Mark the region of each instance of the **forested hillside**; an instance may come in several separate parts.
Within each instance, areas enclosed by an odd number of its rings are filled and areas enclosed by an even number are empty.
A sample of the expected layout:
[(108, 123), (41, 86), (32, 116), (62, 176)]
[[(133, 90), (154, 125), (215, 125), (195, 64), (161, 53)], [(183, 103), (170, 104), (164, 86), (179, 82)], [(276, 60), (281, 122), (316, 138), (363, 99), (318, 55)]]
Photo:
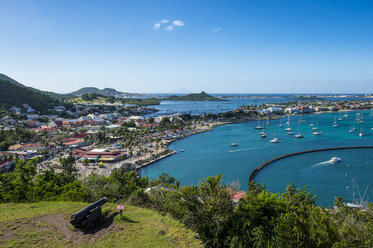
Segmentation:
[(41, 113), (47, 113), (48, 109), (49, 109), (56, 105), (59, 101), (39, 92), (30, 89), (26, 87), (18, 86), (8, 81), (2, 80), (0, 78), (0, 106), (3, 107), (9, 108), (13, 106), (20, 107), (24, 104), (28, 104), (37, 111)]

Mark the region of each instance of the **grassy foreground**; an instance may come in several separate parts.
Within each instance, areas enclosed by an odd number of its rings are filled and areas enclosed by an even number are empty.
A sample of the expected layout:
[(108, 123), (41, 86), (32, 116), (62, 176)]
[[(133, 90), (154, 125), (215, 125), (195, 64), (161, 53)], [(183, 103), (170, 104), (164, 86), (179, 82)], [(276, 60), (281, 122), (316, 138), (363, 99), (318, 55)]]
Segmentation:
[(126, 206), (124, 213), (125, 218), (119, 218), (116, 208), (117, 204), (106, 203), (103, 207), (103, 213), (105, 217), (102, 225), (94, 230), (86, 231), (79, 230), (70, 225), (69, 220), (71, 214), (88, 205), (87, 203), (67, 202), (38, 202), (40, 203), (20, 204), (0, 204), (0, 247), (202, 247), (201, 242), (194, 238), (194, 233), (187, 229), (180, 223), (168, 216), (163, 216), (156, 212), (151, 210), (130, 206)]

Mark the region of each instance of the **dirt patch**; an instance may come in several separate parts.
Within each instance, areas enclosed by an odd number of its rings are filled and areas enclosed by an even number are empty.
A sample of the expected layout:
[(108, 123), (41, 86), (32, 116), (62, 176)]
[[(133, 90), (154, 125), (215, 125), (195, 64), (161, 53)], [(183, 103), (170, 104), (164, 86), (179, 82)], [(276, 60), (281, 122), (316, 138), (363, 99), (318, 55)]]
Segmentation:
[(70, 241), (73, 243), (78, 243), (85, 242), (83, 243), (93, 242), (101, 237), (106, 234), (119, 231), (118, 226), (112, 222), (113, 217), (105, 219), (105, 220), (98, 224), (92, 229), (77, 229), (75, 230), (71, 229), (71, 225), (69, 221), (64, 214), (58, 214), (54, 215), (46, 215), (33, 218), (31, 222), (40, 222), (45, 223), (49, 226), (53, 225), (62, 236), (64, 241)]
[(118, 225), (113, 223), (114, 214), (105, 218), (93, 228), (89, 229), (78, 229), (72, 228), (68, 218), (65, 214), (55, 214), (53, 215), (48, 215), (38, 216), (31, 219), (23, 219), (6, 223), (0, 223), (0, 243), (15, 239), (29, 239), (23, 234), (33, 232), (40, 233), (40, 235), (46, 234), (52, 232), (54, 237), (73, 244), (94, 242), (106, 234), (116, 232), (123, 232), (123, 229), (119, 229)]

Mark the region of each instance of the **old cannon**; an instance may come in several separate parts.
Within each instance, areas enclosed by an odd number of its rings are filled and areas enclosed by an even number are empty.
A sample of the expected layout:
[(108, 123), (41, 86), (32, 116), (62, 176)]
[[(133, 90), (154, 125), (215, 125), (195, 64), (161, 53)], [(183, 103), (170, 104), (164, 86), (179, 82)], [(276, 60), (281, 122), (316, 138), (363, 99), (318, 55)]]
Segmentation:
[(101, 214), (101, 206), (107, 202), (107, 198), (105, 197), (100, 200), (75, 213), (71, 215), (71, 219), (70, 223), (76, 227), (85, 227), (89, 228), (93, 227), (95, 222), (100, 218)]

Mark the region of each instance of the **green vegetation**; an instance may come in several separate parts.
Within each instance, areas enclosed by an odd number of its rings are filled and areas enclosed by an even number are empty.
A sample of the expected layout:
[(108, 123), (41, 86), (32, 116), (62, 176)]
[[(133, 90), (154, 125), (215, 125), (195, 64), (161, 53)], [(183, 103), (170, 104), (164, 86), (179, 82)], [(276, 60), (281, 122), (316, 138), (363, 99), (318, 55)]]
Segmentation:
[(59, 101), (48, 96), (25, 87), (18, 86), (12, 83), (0, 79), (0, 106), (5, 108), (9, 108), (13, 106), (18, 107), (22, 107), (22, 104), (27, 104), (36, 110), (42, 113), (48, 113), (48, 109), (53, 108)]
[(200, 93), (189, 94), (184, 96), (179, 96), (173, 95), (165, 99), (165, 100), (180, 101), (226, 101), (226, 100), (219, 98), (217, 98), (207, 94), (207, 93), (203, 91)]
[[(124, 213), (125, 221), (116, 221), (107, 228), (103, 228), (93, 235), (85, 234), (80, 230), (70, 225), (69, 220), (71, 214), (87, 206), (87, 203), (75, 202), (37, 202), (39, 203), (16, 204), (0, 204), (0, 246), (3, 247), (113, 247), (201, 247), (200, 241), (194, 238), (194, 234), (178, 222), (167, 215), (163, 216), (154, 211), (133, 206), (126, 206)], [(108, 203), (103, 206), (103, 218), (102, 222), (112, 222), (112, 219), (118, 219), (116, 204)]]
[[(26, 245), (56, 247), (64, 245), (87, 247), (94, 245), (98, 247), (115, 247), (119, 246), (140, 247), (198, 246), (198, 242), (192, 238), (191, 232), (185, 230), (183, 226), (197, 233), (205, 247), (336, 247), (373, 247), (373, 204), (369, 205), (366, 211), (352, 210), (344, 206), (338, 197), (335, 202), (336, 209), (325, 209), (315, 205), (315, 197), (303, 189), (299, 189), (290, 184), (282, 194), (274, 194), (254, 182), (249, 185), (249, 193), (235, 206), (231, 199), (238, 186), (222, 184), (222, 175), (203, 179), (198, 186), (182, 186), (173, 178), (164, 173), (154, 180), (138, 177), (135, 172), (123, 172), (116, 170), (108, 177), (92, 174), (84, 180), (78, 180), (74, 167), (73, 156), (61, 160), (64, 172), (55, 174), (52, 170), (39, 175), (36, 174), (36, 160), (25, 162), (18, 159), (14, 173), (0, 174), (0, 202), (8, 204), (0, 205), (0, 244), (6, 247)], [(86, 242), (77, 244), (75, 240), (67, 240), (63, 238), (64, 232), (49, 228), (48, 218), (36, 218), (40, 215), (63, 213), (49, 218), (65, 224), (55, 224), (57, 229), (62, 227), (67, 232), (81, 233), (80, 231), (70, 227), (66, 219), (68, 215), (82, 207), (81, 201), (92, 202), (106, 196), (111, 203), (127, 203), (123, 218), (114, 216), (115, 204), (106, 204), (104, 211), (105, 221), (112, 221), (107, 234), (95, 233), (95, 244)], [(9, 204), (9, 202), (19, 203), (62, 200), (60, 203)], [(147, 207), (147, 211), (133, 206)], [(62, 201), (77, 201), (79, 203), (68, 203)]]
[(15, 126), (15, 128), (13, 129), (8, 130), (0, 129), (0, 151), (4, 151), (8, 150), (9, 146), (10, 146), (17, 143), (15, 142), (27, 142), (35, 138), (36, 134), (25, 129)]
[(81, 96), (85, 94), (89, 94), (94, 93), (103, 95), (108, 96), (115, 96), (123, 93), (121, 92), (119, 92), (114, 89), (110, 88), (105, 88), (102, 90), (99, 89), (95, 87), (84, 87), (76, 91), (70, 93), (70, 95), (79, 96)]
[(113, 96), (107, 96), (102, 94), (96, 93), (87, 93), (72, 99), (67, 100), (71, 103), (76, 103), (80, 104), (85, 103), (94, 103), (98, 104), (107, 103), (113, 103), (117, 102), (125, 104), (131, 104), (141, 106), (155, 105), (159, 105), (160, 104), (160, 100), (159, 99), (151, 98), (144, 99), (130, 98), (117, 98)]

